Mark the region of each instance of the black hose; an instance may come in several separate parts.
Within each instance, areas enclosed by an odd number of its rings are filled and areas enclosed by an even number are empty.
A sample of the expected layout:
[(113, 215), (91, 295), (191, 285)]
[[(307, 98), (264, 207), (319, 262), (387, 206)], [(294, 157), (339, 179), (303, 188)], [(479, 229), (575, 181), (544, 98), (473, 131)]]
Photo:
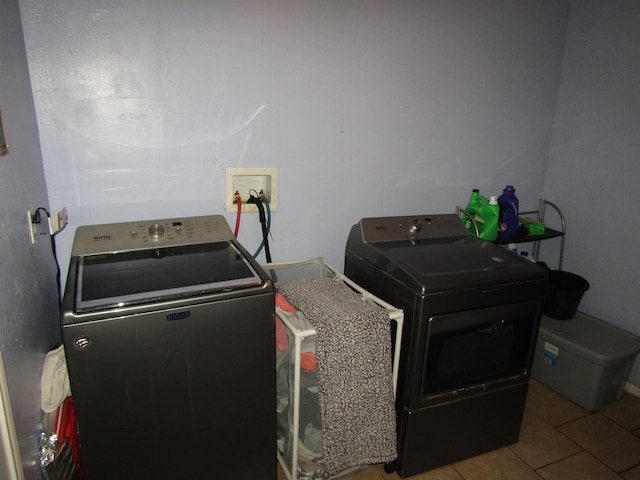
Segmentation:
[(259, 220), (261, 224), (262, 233), (265, 251), (266, 261), (268, 263), (272, 263), (272, 262), (268, 240), (268, 234), (267, 221), (265, 212), (264, 207), (261, 200), (255, 196), (251, 195), (247, 203), (255, 204), (258, 210), (259, 216)]

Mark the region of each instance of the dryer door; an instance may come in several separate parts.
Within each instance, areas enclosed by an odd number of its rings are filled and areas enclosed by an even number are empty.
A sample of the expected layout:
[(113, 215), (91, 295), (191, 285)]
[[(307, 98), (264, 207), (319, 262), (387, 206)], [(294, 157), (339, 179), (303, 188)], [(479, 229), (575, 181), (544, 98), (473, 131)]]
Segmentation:
[(422, 366), (415, 380), (419, 383), (413, 391), (417, 393), (411, 400), (412, 407), (416, 408), (448, 399), (455, 399), (521, 382), (530, 372), (532, 344), (535, 340), (539, 316), (539, 302), (530, 301), (520, 303), (432, 316), (423, 320), (425, 328), (419, 329), (422, 333), (422, 354), (417, 360)]

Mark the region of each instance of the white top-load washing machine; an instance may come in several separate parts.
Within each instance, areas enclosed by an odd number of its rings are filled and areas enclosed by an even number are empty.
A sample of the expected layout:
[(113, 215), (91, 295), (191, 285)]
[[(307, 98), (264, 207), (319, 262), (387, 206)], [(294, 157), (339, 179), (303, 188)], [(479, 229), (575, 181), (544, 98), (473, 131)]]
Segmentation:
[(79, 431), (82, 458), (86, 480), (233, 478), (238, 479), (276, 478), (274, 284), (235, 238), (222, 215), (83, 226), (76, 231), (62, 309), (62, 331)]

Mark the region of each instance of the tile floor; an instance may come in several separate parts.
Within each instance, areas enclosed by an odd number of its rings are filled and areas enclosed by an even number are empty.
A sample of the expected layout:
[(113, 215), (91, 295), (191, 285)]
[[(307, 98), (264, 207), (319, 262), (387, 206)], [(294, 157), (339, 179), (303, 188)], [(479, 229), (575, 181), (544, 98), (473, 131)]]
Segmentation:
[[(620, 400), (604, 407), (600, 411), (590, 412), (566, 399), (535, 380), (531, 380), (519, 443), (510, 446), (408, 478), (415, 480), (521, 480), (535, 479), (556, 480), (640, 480), (640, 399), (625, 393)], [(381, 465), (369, 467), (342, 479), (347, 480), (397, 480), (401, 478), (395, 473), (387, 474)], [(278, 466), (278, 480), (286, 480), (286, 476)]]

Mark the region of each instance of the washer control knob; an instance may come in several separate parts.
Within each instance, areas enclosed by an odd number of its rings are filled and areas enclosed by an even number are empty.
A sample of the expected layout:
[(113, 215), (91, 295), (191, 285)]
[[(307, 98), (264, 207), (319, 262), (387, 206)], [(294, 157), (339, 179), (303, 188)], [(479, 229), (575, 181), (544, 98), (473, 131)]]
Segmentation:
[(151, 237), (154, 238), (159, 238), (163, 236), (165, 232), (165, 230), (163, 226), (157, 223), (156, 223), (152, 225), (151, 225), (148, 230)]

